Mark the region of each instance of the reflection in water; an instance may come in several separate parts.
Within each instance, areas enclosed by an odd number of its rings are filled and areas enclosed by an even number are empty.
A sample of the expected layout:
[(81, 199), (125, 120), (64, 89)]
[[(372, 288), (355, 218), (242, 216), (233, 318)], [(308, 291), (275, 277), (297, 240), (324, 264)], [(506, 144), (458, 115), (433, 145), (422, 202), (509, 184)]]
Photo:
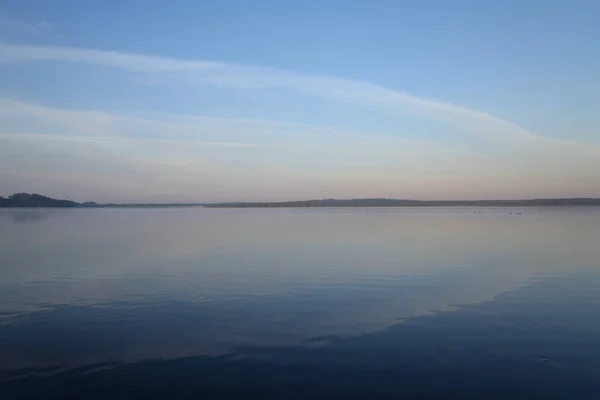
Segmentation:
[(0, 381), (6, 393), (38, 396), (105, 398), (129, 393), (156, 397), (225, 395), (290, 397), (378, 395), (382, 396), (504, 398), (587, 398), (600, 389), (600, 321), (595, 316), (600, 305), (600, 248), (600, 209), (528, 209), (515, 218), (502, 209), (487, 209), (475, 215), (468, 209), (388, 210), (170, 210), (74, 210), (38, 224), (0, 224), (2, 239), (0, 258)]
[(45, 219), (51, 216), (56, 211), (53, 209), (0, 209), (0, 221), (5, 217), (9, 219), (14, 223), (18, 223), (37, 222)]

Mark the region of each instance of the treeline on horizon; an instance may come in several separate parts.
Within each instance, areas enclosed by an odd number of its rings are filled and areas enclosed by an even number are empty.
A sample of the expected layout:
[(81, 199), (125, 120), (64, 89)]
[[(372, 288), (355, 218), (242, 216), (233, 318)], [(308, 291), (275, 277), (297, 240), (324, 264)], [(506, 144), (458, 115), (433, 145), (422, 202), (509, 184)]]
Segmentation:
[(158, 203), (146, 204), (143, 203), (139, 204), (124, 204), (108, 203), (102, 204), (94, 202), (85, 202), (81, 203), (69, 200), (54, 199), (50, 197), (37, 194), (22, 193), (18, 193), (5, 197), (0, 197), (0, 207), (39, 208), (47, 207), (52, 208), (109, 208), (113, 207), (117, 208), (132, 207), (171, 207), (200, 206), (204, 204), (200, 203), (168, 203), (162, 204)]
[(432, 207), (455, 206), (577, 206), (600, 205), (600, 199), (594, 198), (558, 198), (556, 199), (537, 199), (515, 200), (471, 200), (449, 201), (408, 200), (388, 199), (353, 199), (345, 200), (333, 199), (301, 201), (279, 202), (258, 202), (226, 203), (208, 204), (204, 207), (211, 208), (267, 208), (290, 207)]
[(76, 207), (80, 206), (80, 203), (68, 200), (56, 199), (37, 194), (22, 193), (18, 193), (5, 197), (0, 197), (0, 207), (62, 207), (60, 208)]
[(69, 200), (56, 199), (38, 194), (19, 193), (4, 197), (0, 197), (0, 207), (41, 208), (41, 207), (78, 208), (144, 207), (179, 207), (202, 206), (208, 208), (282, 208), (305, 207), (432, 207), (455, 206), (600, 206), (600, 198), (566, 198), (544, 199), (510, 200), (471, 200), (449, 201), (406, 200), (378, 198), (370, 199), (350, 199), (344, 200), (332, 199), (280, 202), (238, 202), (207, 204), (199, 203), (177, 203), (107, 204), (100, 204), (93, 202), (80, 203)]

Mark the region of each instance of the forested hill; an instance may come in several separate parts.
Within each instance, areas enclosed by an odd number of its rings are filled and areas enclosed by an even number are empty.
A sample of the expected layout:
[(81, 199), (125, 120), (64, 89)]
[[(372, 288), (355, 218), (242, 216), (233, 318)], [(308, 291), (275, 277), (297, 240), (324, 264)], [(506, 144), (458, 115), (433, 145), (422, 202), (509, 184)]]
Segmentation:
[(20, 193), (14, 194), (7, 197), (0, 197), (0, 207), (77, 207), (81, 204), (73, 201), (56, 199), (37, 194)]
[(0, 207), (27, 208), (40, 208), (44, 207), (53, 208), (73, 208), (77, 207), (88, 208), (123, 208), (128, 207), (135, 208), (168, 207), (182, 207), (201, 206), (204, 204), (198, 203), (151, 203), (129, 204), (116, 204), (112, 203), (106, 204), (101, 204), (93, 202), (87, 202), (81, 203), (69, 200), (61, 200), (37, 194), (19, 193), (4, 197), (0, 197)]

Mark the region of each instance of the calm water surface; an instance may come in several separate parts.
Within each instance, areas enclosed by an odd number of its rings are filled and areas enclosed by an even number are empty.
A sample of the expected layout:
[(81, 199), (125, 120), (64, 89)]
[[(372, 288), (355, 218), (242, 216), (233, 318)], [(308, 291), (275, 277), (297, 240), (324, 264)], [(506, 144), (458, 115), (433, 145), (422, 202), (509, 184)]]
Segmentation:
[(600, 399), (600, 208), (369, 209), (224, 209), (181, 208), (177, 209), (0, 210), (0, 398), (345, 398), (539, 398)]

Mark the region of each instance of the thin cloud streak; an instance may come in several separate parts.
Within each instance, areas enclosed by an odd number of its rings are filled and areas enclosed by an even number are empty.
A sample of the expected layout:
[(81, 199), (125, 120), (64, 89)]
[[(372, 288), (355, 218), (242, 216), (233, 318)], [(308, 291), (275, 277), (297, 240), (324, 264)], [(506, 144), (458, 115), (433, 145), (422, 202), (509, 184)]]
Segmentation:
[[(152, 143), (187, 153), (191, 148), (212, 146), (216, 147), (264, 150), (276, 154), (292, 154), (337, 155), (348, 166), (359, 165), (367, 159), (379, 165), (404, 166), (408, 164), (440, 170), (444, 168), (443, 159), (452, 158), (467, 168), (480, 168), (489, 159), (502, 160), (505, 165), (494, 165), (502, 170), (519, 168), (523, 171), (545, 169), (550, 173), (574, 173), (586, 166), (591, 170), (600, 164), (600, 156), (597, 147), (549, 139), (516, 145), (512, 144), (500, 144), (475, 148), (442, 145), (436, 142), (392, 136), (375, 132), (352, 132), (336, 130), (332, 128), (275, 121), (207, 117), (190, 115), (160, 114), (158, 119), (141, 118), (98, 111), (61, 109), (8, 99), (0, 99), (0, 120), (5, 134), (21, 135), (21, 139), (42, 140), (40, 139), (83, 141), (110, 144), (119, 150), (119, 145)], [(319, 162), (314, 158), (307, 161), (297, 160), (302, 164)]]
[[(320, 153), (350, 153), (357, 157), (372, 155), (407, 156), (407, 150), (417, 155), (457, 151), (456, 148), (424, 140), (409, 139), (376, 132), (361, 132), (345, 131), (325, 126), (291, 123), (279, 121), (226, 118), (173, 114), (156, 114), (151, 118), (136, 117), (99, 111), (62, 109), (11, 99), (0, 99), (0, 122), (4, 128), (4, 134), (21, 135), (28, 137), (82, 141), (111, 141), (115, 143), (134, 142), (142, 143), (150, 141), (188, 146), (198, 145), (266, 149)], [(145, 136), (139, 135), (140, 130)]]
[(52, 25), (49, 21), (43, 20), (36, 24), (28, 22), (0, 13), (0, 35), (9, 35), (24, 36), (39, 39), (46, 39), (50, 40), (59, 38), (60, 36), (55, 33)]
[[(474, 149), (443, 145), (435, 142), (399, 137), (373, 132), (366, 133), (341, 131), (328, 127), (272, 121), (169, 114), (161, 114), (155, 119), (128, 116), (99, 111), (59, 109), (10, 99), (0, 99), (0, 119), (5, 133), (26, 134), (32, 138), (42, 138), (31, 134), (42, 134), (50, 140), (53, 132), (61, 132), (52, 139), (57, 140), (62, 136), (77, 141), (87, 140), (99, 144), (110, 145), (118, 151), (126, 152), (125, 148), (152, 144), (161, 151), (170, 150), (173, 158), (187, 154), (194, 149), (200, 153), (206, 147), (223, 148), (217, 154), (232, 163), (244, 159), (250, 161), (257, 151), (263, 151), (262, 156), (277, 157), (279, 163), (298, 163), (297, 169), (302, 170), (306, 164), (313, 164), (323, 168), (331, 168), (334, 164), (346, 168), (384, 167), (399, 174), (417, 170), (437, 171), (443, 175), (451, 170), (466, 172), (471, 168), (499, 179), (499, 171), (529, 175), (535, 173), (539, 182), (546, 174), (571, 179), (585, 176), (591, 179), (600, 166), (600, 153), (597, 147), (551, 139), (522, 143), (499, 143)], [(10, 132), (10, 120), (19, 116), (18, 123), (12, 125), (19, 130)], [(245, 148), (252, 153), (239, 152)], [(371, 171), (372, 176), (382, 171)]]
[(97, 65), (141, 72), (158, 72), (212, 69), (219, 68), (222, 64), (210, 62), (177, 60), (165, 57), (130, 54), (111, 51), (82, 49), (53, 46), (38, 46), (20, 45), (0, 44), (0, 61), (8, 62), (21, 61), (64, 61)]
[(26, 140), (36, 141), (45, 140), (52, 141), (85, 142), (91, 143), (96, 142), (110, 142), (117, 143), (132, 142), (141, 143), (146, 142), (160, 144), (179, 144), (187, 146), (193, 145), (204, 146), (226, 147), (247, 148), (267, 148), (280, 149), (291, 148), (291, 146), (280, 145), (260, 144), (232, 142), (211, 142), (192, 140), (187, 141), (170, 139), (142, 138), (136, 138), (112, 136), (72, 136), (58, 135), (9, 133), (0, 133), (0, 138)]
[(375, 84), (357, 81), (291, 72), (269, 68), (221, 63), (208, 61), (181, 60), (172, 58), (98, 50), (50, 46), (36, 46), (4, 44), (0, 43), (0, 62), (53, 61), (63, 61), (103, 66), (144, 73), (161, 73), (165, 79), (177, 81), (188, 84), (207, 85), (244, 89), (257, 89), (282, 88), (327, 99), (361, 105), (396, 113), (404, 114), (444, 122), (467, 134), (495, 141), (508, 142), (526, 142), (538, 140), (540, 137), (519, 126), (486, 113), (451, 104), (419, 98)]

